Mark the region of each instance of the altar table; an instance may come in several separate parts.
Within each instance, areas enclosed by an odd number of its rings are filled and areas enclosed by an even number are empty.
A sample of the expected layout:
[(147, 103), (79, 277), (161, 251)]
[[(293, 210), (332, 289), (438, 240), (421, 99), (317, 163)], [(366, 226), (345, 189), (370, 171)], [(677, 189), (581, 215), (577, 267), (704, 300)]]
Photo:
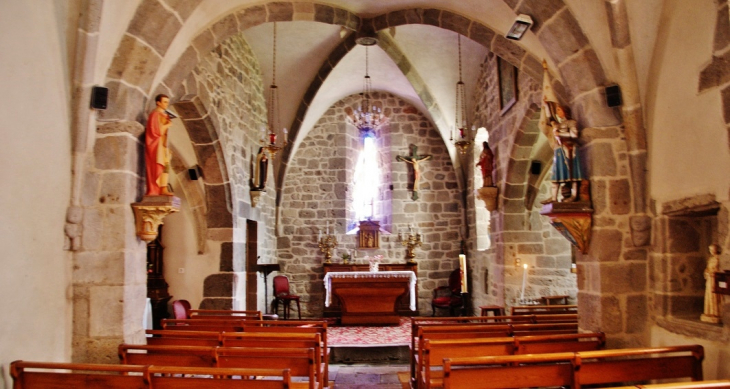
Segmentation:
[(400, 318), (398, 307), (400, 300), (408, 294), (410, 298), (409, 307), (411, 311), (416, 311), (416, 277), (413, 271), (385, 271), (379, 272), (357, 271), (349, 272), (329, 272), (324, 276), (325, 298), (325, 307), (329, 307), (333, 299), (333, 295), (338, 299), (341, 307), (341, 324), (365, 325), (370, 324), (399, 324)]

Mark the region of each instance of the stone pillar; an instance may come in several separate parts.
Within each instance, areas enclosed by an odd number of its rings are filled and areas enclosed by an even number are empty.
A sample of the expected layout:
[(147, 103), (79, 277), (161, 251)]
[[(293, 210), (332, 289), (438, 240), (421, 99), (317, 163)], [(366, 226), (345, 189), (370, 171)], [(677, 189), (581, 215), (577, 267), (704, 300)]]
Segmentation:
[(143, 169), (141, 161), (142, 145), (140, 140), (145, 128), (137, 122), (116, 122), (99, 126), (93, 153), (88, 156), (81, 199), (82, 221), (81, 243), (73, 258), (73, 318), (72, 361), (77, 362), (118, 363), (117, 347), (120, 342), (141, 342), (143, 338), (143, 316), (146, 300), (146, 245), (135, 235), (135, 221), (130, 204), (141, 198)]

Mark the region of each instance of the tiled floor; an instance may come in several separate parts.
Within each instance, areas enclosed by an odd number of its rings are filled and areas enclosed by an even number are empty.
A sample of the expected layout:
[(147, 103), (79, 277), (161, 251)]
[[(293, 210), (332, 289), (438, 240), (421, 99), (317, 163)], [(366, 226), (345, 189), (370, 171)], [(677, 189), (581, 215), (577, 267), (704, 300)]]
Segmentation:
[(334, 382), (334, 388), (339, 389), (356, 389), (365, 388), (388, 389), (400, 389), (403, 387), (399, 381), (397, 372), (406, 372), (410, 369), (408, 365), (377, 365), (355, 364), (350, 365), (340, 364), (330, 364), (329, 369), (330, 382)]

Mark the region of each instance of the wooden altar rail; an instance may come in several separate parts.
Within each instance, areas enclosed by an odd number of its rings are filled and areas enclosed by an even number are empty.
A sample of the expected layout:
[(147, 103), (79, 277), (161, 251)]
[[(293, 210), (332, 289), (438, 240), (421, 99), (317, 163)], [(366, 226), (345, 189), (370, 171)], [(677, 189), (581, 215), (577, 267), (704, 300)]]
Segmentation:
[[(306, 385), (299, 385), (311, 389), (317, 389), (325, 387), (322, 364), (317, 354), (322, 352), (312, 347), (212, 347), (186, 346), (154, 346), (121, 344), (119, 348), (119, 356), (122, 364), (188, 367), (278, 369), (289, 369), (292, 377), (306, 377)], [(223, 373), (213, 372), (215, 376)]]
[(617, 384), (664, 379), (689, 379), (700, 382), (703, 378), (702, 363), (704, 356), (703, 346), (698, 345), (668, 347), (619, 349), (568, 353), (560, 353), (464, 358), (444, 358), (443, 381), (445, 389), (469, 387), (476, 389), (542, 387), (558, 386), (579, 389), (585, 385), (596, 385)]
[[(81, 388), (94, 389), (165, 389), (169, 388), (184, 389), (250, 389), (254, 388), (267, 389), (279, 389), (292, 388), (290, 369), (208, 368), (195, 368), (128, 365), (59, 363), (43, 362), (15, 361), (10, 364), (10, 372), (14, 382), (13, 389), (77, 389)], [(261, 377), (256, 380), (233, 378), (219, 378), (226, 377)], [(215, 374), (218, 378), (212, 378)]]
[(442, 340), (428, 339), (423, 344), (423, 348), (417, 361), (417, 373), (416, 380), (421, 388), (442, 387), (442, 367), (444, 358), (510, 355), (586, 351), (599, 350), (605, 348), (605, 335), (601, 333), (586, 333), (584, 334), (553, 335), (486, 338), (466, 338)]

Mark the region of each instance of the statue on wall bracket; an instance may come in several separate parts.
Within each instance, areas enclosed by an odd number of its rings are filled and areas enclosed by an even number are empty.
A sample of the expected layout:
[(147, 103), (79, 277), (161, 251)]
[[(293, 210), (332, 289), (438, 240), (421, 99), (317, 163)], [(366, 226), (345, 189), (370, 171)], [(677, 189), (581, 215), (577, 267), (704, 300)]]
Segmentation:
[(155, 107), (148, 116), (145, 132), (146, 191), (141, 202), (131, 204), (134, 211), (137, 235), (145, 242), (152, 242), (158, 235), (158, 228), (163, 222), (164, 217), (171, 213), (179, 211), (181, 202), (179, 198), (174, 196), (169, 185), (170, 160), (172, 156), (168, 146), (168, 131), (171, 126), (171, 119), (178, 117), (166, 109), (169, 105), (169, 96), (160, 94), (155, 97)]
[(488, 211), (493, 211), (497, 209), (498, 188), (494, 184), (493, 177), (494, 155), (487, 141), (483, 141), (483, 148), (476, 166), (480, 168), (483, 180), (483, 184), (482, 187), (476, 190), (476, 197), (484, 202)]
[(250, 189), (251, 203), (252, 207), (256, 207), (258, 203), (261, 193), (265, 191), (265, 188), (268, 170), (268, 158), (263, 147), (259, 147), (258, 153), (256, 154), (255, 158), (252, 162), (252, 169), (250, 183)]
[(588, 250), (592, 224), (591, 218), (593, 212), (589, 190), (589, 182), (583, 173), (580, 158), (578, 141), (579, 133), (576, 121), (571, 117), (568, 109), (560, 104), (552, 88), (546, 62), (543, 61), (544, 76), (543, 83), (543, 101), (539, 126), (544, 135), (550, 140), (550, 144), (554, 150), (552, 172), (550, 197), (542, 202), (543, 207), (540, 213), (549, 217), (551, 225), (560, 231), (568, 240), (585, 254)]

